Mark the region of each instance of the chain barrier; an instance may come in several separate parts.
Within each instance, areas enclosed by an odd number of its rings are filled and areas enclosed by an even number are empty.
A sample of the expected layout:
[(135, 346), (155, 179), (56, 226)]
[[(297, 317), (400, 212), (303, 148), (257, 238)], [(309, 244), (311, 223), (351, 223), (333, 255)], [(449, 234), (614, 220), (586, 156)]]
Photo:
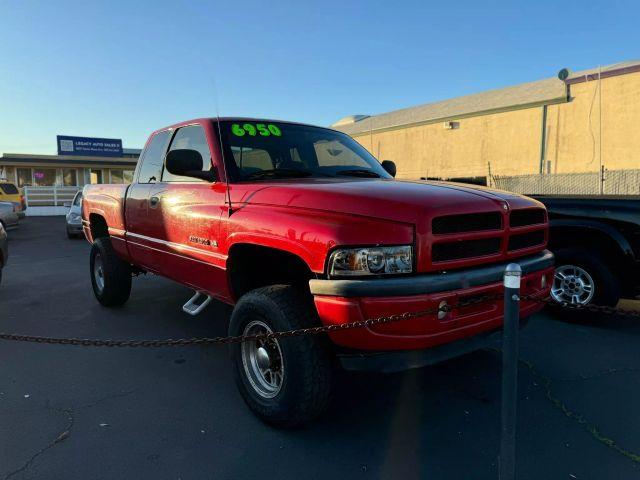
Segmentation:
[(114, 347), (118, 348), (194, 346), (229, 344), (266, 339), (286, 338), (307, 335), (316, 335), (353, 329), (370, 327), (388, 324), (443, 312), (449, 312), (453, 310), (503, 298), (502, 294), (480, 296), (450, 305), (444, 305), (418, 311), (379, 317), (339, 324), (320, 326), (246, 336), (204, 337), (160, 340), (113, 340), (60, 338), (0, 333), (0, 340), (4, 340), (61, 345), (90, 346), (97, 347)]
[[(502, 294), (482, 296), (452, 304), (417, 311), (378, 317), (346, 323), (305, 328), (254, 335), (244, 336), (209, 337), (156, 340), (113, 340), (62, 338), (0, 333), (0, 340), (16, 341), (60, 345), (125, 348), (154, 347), (196, 346), (230, 344), (267, 339), (286, 338), (307, 335), (316, 335), (360, 328), (364, 328), (388, 324), (454, 310), (487, 302), (502, 299)], [(549, 297), (545, 298), (532, 295), (521, 295), (519, 299), (541, 303), (554, 307), (568, 310), (626, 316), (640, 318), (640, 311), (634, 311), (605, 306), (559, 303)]]
[(616, 315), (630, 317), (640, 318), (640, 311), (633, 310), (621, 309), (614, 307), (591, 304), (584, 305), (580, 304), (573, 304), (566, 302), (558, 302), (550, 297), (543, 298), (529, 295), (521, 295), (520, 299), (533, 301), (547, 305), (557, 309), (561, 309), (573, 311), (578, 311), (594, 313), (599, 313), (607, 315)]

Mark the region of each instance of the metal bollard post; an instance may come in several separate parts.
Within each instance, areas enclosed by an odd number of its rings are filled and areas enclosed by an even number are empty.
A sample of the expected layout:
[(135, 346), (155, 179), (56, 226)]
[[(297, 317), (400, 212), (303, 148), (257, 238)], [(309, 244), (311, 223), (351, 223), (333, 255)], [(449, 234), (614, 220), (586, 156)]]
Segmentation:
[(522, 271), (520, 265), (512, 263), (507, 265), (504, 275), (504, 314), (502, 344), (502, 377), (501, 400), (501, 439), (499, 463), (499, 480), (512, 480), (516, 478), (516, 414), (517, 392), (518, 356), (520, 285)]

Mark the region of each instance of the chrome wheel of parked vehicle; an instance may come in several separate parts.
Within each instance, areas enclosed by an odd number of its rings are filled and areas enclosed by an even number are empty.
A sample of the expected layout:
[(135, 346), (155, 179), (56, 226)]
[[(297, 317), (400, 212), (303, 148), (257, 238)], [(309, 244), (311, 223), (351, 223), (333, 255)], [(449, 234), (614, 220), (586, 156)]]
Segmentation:
[[(255, 414), (269, 424), (285, 428), (292, 428), (303, 425), (319, 416), (329, 405), (333, 376), (333, 358), (326, 337), (308, 335), (275, 339), (249, 341), (231, 344), (229, 348), (235, 380), (243, 399)], [(312, 299), (303, 289), (288, 285), (273, 285), (255, 289), (241, 296), (233, 311), (229, 327), (229, 336), (254, 335), (312, 327), (320, 324)]]
[[(279, 343), (276, 339), (257, 339), (259, 340), (244, 342), (242, 345), (242, 361), (245, 372), (252, 386), (258, 394), (265, 398), (272, 398), (277, 395), (282, 386), (284, 375), (284, 364), (282, 352)], [(272, 331), (265, 323), (256, 320), (248, 323), (244, 330), (243, 335), (248, 336), (272, 333)]]
[(98, 290), (101, 292), (104, 290), (104, 268), (101, 255), (97, 253), (94, 259), (94, 267), (93, 271), (95, 283)]
[(555, 271), (554, 282), (551, 291), (551, 295), (553, 299), (560, 303), (564, 302), (573, 304), (586, 305), (592, 300), (595, 290), (594, 280), (588, 272), (580, 267), (572, 265), (560, 265)]

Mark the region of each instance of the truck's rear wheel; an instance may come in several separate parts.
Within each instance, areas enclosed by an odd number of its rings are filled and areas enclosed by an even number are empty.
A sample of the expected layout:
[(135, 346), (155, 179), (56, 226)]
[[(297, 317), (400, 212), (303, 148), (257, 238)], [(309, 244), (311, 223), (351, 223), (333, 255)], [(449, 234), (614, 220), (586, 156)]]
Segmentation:
[(591, 304), (609, 306), (614, 306), (618, 303), (620, 296), (620, 288), (619, 281), (611, 267), (597, 252), (581, 248), (562, 248), (554, 252), (556, 263), (554, 280), (551, 291), (552, 298), (560, 303), (564, 302), (572, 304), (587, 305)]
[[(310, 335), (278, 339), (251, 341), (231, 345), (230, 350), (236, 383), (243, 398), (252, 411), (264, 421), (275, 426), (288, 428), (300, 426), (319, 416), (329, 405), (332, 380), (332, 367), (331, 356), (324, 337)], [(237, 304), (232, 315), (229, 331), (230, 336), (251, 335), (317, 326), (317, 320), (313, 305), (302, 292), (285, 285), (275, 285), (254, 290), (244, 295)]]
[(110, 307), (123, 305), (129, 298), (131, 290), (131, 266), (119, 258), (114, 251), (109, 238), (98, 238), (93, 243), (90, 255), (90, 269), (92, 285), (94, 294), (97, 300), (104, 306)]

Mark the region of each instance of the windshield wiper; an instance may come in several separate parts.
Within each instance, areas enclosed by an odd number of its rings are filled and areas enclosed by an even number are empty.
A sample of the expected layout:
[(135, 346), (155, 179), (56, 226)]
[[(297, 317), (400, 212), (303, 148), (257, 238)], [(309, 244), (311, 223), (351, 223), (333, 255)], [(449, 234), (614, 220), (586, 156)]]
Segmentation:
[(346, 169), (348, 170), (343, 170), (336, 172), (336, 175), (341, 175), (359, 177), (376, 178), (380, 178), (380, 175), (375, 172), (371, 170), (363, 169)]
[(242, 177), (245, 179), (256, 179), (269, 177), (292, 178), (298, 178), (307, 177), (313, 174), (311, 172), (303, 170), (291, 169), (279, 168), (281, 169), (271, 169), (258, 171)]

